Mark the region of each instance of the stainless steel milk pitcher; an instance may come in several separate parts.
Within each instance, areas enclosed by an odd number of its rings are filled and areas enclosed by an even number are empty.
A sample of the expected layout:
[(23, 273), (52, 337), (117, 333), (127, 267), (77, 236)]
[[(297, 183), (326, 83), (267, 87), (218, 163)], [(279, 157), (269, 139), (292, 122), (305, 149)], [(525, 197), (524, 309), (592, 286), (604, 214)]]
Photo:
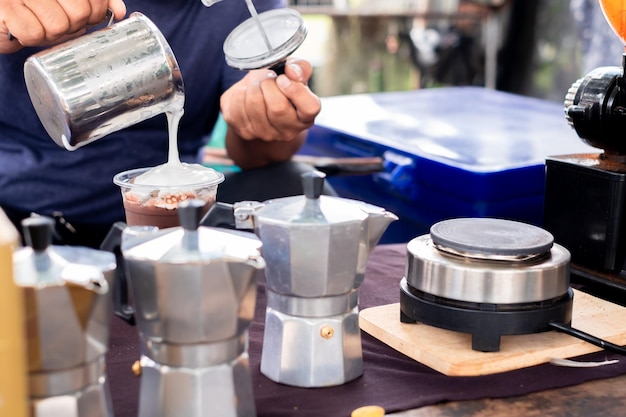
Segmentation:
[(25, 82), (33, 105), (46, 131), (57, 144), (69, 150), (74, 150), (113, 132), (135, 124), (171, 109), (182, 109), (184, 102), (184, 88), (180, 69), (172, 51), (166, 40), (154, 23), (141, 13), (135, 11), (128, 18), (33, 55), (26, 60), (24, 67)]

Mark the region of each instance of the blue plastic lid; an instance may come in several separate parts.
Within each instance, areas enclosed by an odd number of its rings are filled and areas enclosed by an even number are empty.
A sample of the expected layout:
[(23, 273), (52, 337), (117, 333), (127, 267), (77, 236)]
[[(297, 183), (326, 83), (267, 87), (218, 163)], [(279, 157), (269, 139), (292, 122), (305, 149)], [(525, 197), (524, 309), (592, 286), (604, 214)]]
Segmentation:
[(543, 164), (547, 156), (574, 153), (595, 153), (599, 150), (584, 144), (566, 121), (563, 104), (479, 87), (451, 87), (409, 91), (327, 97), (322, 100), (322, 111), (316, 120), (316, 125), (348, 134), (353, 137), (383, 145), (426, 159), (440, 162), (447, 165), (470, 171), (487, 173)]

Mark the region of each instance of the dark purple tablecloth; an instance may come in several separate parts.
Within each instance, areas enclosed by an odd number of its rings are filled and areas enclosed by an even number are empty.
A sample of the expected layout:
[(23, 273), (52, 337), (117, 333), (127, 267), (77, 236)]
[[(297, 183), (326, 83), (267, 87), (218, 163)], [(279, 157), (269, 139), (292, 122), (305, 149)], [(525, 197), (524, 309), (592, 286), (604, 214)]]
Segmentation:
[[(383, 407), (390, 413), (445, 401), (514, 396), (554, 388), (578, 384), (593, 379), (612, 377), (626, 373), (626, 361), (618, 355), (600, 352), (580, 359), (588, 360), (623, 359), (615, 365), (592, 368), (575, 368), (559, 367), (547, 364), (505, 373), (476, 377), (449, 377), (431, 369), (399, 353), (366, 333), (362, 333), (364, 375), (339, 387), (303, 389), (276, 384), (259, 373), (265, 306), (265, 288), (260, 284), (255, 320), (250, 329), (250, 365), (254, 386), (258, 417), (302, 416), (321, 417), (348, 417), (354, 408), (375, 404)], [(134, 376), (131, 370), (132, 363), (139, 358), (136, 329), (115, 317), (112, 322), (110, 350), (107, 356), (108, 372), (116, 417), (136, 417), (140, 378)], [(399, 301), (399, 282), (404, 274), (406, 244), (376, 246), (369, 258), (365, 281), (360, 290), (360, 309)]]

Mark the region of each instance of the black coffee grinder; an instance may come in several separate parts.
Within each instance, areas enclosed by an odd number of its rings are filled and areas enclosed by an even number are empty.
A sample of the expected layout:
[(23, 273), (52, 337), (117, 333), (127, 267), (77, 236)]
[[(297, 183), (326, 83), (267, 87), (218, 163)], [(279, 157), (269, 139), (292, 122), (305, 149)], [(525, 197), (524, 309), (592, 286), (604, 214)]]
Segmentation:
[(544, 214), (544, 228), (554, 235), (555, 241), (567, 248), (571, 252), (572, 260), (571, 283), (584, 285), (589, 293), (626, 305), (626, 81), (624, 77), (626, 58), (624, 54), (622, 67), (602, 67), (594, 69), (571, 86), (565, 98), (565, 117), (582, 140), (591, 146), (601, 149), (602, 153), (564, 155), (549, 157), (546, 161), (546, 184)]

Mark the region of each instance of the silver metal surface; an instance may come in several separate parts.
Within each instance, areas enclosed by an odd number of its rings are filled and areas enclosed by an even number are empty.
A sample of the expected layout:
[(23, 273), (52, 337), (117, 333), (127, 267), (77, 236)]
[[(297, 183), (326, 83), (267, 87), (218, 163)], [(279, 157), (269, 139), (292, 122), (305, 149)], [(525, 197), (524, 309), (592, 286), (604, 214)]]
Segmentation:
[(357, 307), (345, 314), (318, 318), (294, 317), (268, 308), (266, 312), (264, 336), (261, 363), (261, 372), (271, 380), (284, 384), (302, 387), (323, 387), (340, 385), (355, 379), (363, 373), (362, 350)]
[(412, 239), (407, 246), (407, 259), (405, 277), (411, 287), (429, 294), (455, 300), (480, 303), (509, 304), (535, 302), (549, 300), (564, 295), (569, 287), (570, 252), (562, 246), (554, 244), (547, 258), (534, 262), (511, 262), (487, 261), (464, 259), (438, 250), (432, 242), (428, 234)]
[(148, 337), (144, 334), (140, 334), (140, 340), (142, 344), (141, 349), (148, 358), (162, 365), (174, 367), (182, 367), (193, 368), (208, 367), (232, 361), (246, 351), (247, 347), (247, 332), (240, 335), (226, 340), (209, 343), (191, 344), (175, 344), (161, 343)]
[(14, 255), (14, 274), (16, 283), (21, 287), (25, 298), (28, 359), (31, 405), (34, 417), (74, 416), (79, 417), (113, 417), (108, 386), (105, 373), (104, 358), (108, 348), (110, 318), (112, 313), (111, 290), (114, 284), (116, 264), (114, 254), (82, 247), (50, 246), (44, 251), (35, 251), (29, 247), (20, 248)]
[(100, 380), (106, 376), (105, 369), (105, 358), (102, 356), (95, 360), (81, 366), (58, 370), (59, 371), (33, 372), (29, 372), (29, 395), (33, 398), (40, 398), (70, 394), (75, 392), (79, 392), (86, 387), (99, 385)]
[(297, 297), (279, 294), (267, 289), (266, 294), (268, 307), (288, 315), (312, 318), (317, 317), (324, 317), (347, 313), (357, 307), (358, 301), (358, 290), (353, 290), (349, 293), (336, 296), (306, 298), (304, 297)]
[[(359, 287), (364, 273), (368, 254), (378, 241), (389, 224), (398, 217), (383, 209), (374, 210), (371, 205), (335, 197), (322, 196), (318, 199), (308, 199), (303, 196), (297, 196), (273, 200), (264, 204), (252, 205), (248, 202), (245, 206), (246, 214), (251, 210), (255, 232), (263, 243), (263, 256), (266, 262), (266, 284), (269, 289), (279, 294), (306, 297), (324, 297), (345, 294)], [(237, 205), (234, 216), (238, 215)]]
[(361, 250), (369, 253), (367, 242), (367, 228), (364, 219), (346, 222), (338, 225), (308, 224), (286, 226), (262, 222), (258, 227), (258, 234), (264, 245), (263, 255), (267, 262), (266, 273), (266, 285), (268, 289), (280, 294), (304, 297), (320, 297), (335, 296), (348, 293), (355, 288), (355, 279), (357, 274), (363, 274), (365, 266), (359, 263)]
[(58, 145), (73, 150), (113, 132), (150, 118), (171, 108), (182, 109), (184, 101), (183, 80), (176, 60), (166, 40), (156, 26), (141, 13), (135, 12), (127, 18), (112, 25), (40, 52), (28, 58), (24, 66), (25, 82), (33, 105), (46, 131)]
[(141, 383), (139, 403), (139, 417), (256, 417), (256, 411), (254, 401), (252, 382), (249, 373), (249, 360), (246, 352), (233, 361), (210, 367), (189, 368), (185, 367), (171, 367), (162, 365), (144, 356), (141, 359)]
[(433, 242), (434, 247), (441, 251), (460, 258), (490, 261), (514, 262), (539, 260), (546, 257), (546, 253), (537, 253), (525, 255), (519, 255), (515, 256), (511, 255), (487, 254), (478, 254), (474, 252), (470, 252), (460, 251), (454, 248), (447, 247), (443, 245), (439, 245)]
[(62, 395), (43, 398), (35, 398), (31, 399), (31, 417), (114, 417), (113, 407), (108, 388), (108, 382), (105, 378), (101, 378), (96, 385), (91, 385), (84, 389), (73, 393)]
[(357, 304), (359, 288), (363, 281), (367, 257), (389, 224), (398, 217), (382, 208), (356, 201), (310, 193), (305, 196), (289, 197), (269, 201), (263, 204), (247, 202), (235, 207), (235, 218), (242, 224), (252, 226), (263, 243), (263, 256), (267, 264), (265, 274), (267, 305), (261, 364), (261, 373), (276, 382), (301, 387), (323, 387), (343, 384), (361, 375), (363, 368)]
[(256, 299), (257, 277), (266, 264), (260, 254), (261, 242), (254, 234), (202, 227), (192, 230), (178, 227), (160, 230), (143, 230), (139, 233), (133, 228), (124, 231), (122, 239), (122, 251), (135, 302), (135, 316), (141, 340), (142, 368), (139, 417), (158, 417), (255, 416), (254, 400), (247, 356), (247, 332), (254, 315)]
[(155, 233), (153, 239), (143, 241), (147, 236), (142, 236), (138, 245), (133, 247), (133, 241), (124, 243), (122, 249), (135, 301), (137, 327), (142, 334), (160, 343), (185, 344), (211, 343), (235, 337), (247, 329), (253, 318), (256, 293), (256, 272), (265, 265), (258, 251), (262, 243), (253, 235), (249, 238), (207, 228), (198, 229), (199, 251), (188, 251), (183, 248), (184, 234), (180, 227)]

